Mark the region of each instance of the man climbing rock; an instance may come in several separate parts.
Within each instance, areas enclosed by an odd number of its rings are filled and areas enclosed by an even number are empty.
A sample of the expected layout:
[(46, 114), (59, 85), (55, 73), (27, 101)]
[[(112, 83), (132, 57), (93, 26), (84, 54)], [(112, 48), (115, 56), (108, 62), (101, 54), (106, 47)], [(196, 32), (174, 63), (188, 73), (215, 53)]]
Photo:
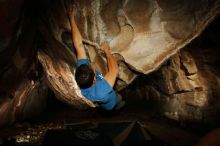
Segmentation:
[(108, 71), (104, 77), (97, 71), (92, 67), (87, 58), (85, 50), (83, 43), (83, 40), (76, 23), (75, 18), (76, 11), (73, 9), (68, 12), (71, 26), (72, 37), (72, 41), (77, 54), (77, 66), (75, 74), (75, 78), (77, 83), (81, 90), (82, 95), (93, 102), (98, 104), (99, 105), (103, 108), (107, 110), (119, 109), (125, 105), (125, 103), (122, 99), (120, 95), (117, 95), (113, 88), (114, 85), (119, 71), (117, 62), (112, 55), (109, 49), (109, 44), (104, 42), (101, 46), (106, 56), (108, 68)]

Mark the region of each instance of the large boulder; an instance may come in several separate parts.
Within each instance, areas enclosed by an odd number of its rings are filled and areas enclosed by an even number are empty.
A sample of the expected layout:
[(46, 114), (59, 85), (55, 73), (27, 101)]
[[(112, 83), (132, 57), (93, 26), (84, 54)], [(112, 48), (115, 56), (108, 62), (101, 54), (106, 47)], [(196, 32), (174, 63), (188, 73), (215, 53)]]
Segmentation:
[[(17, 121), (12, 118), (18, 116), (6, 116), (13, 115), (13, 109), (16, 104), (30, 105), (17, 99), (28, 97), (27, 102), (36, 103), (38, 108), (42, 109), (41, 105), (37, 102), (39, 97), (43, 97), (47, 86), (53, 91), (58, 99), (77, 108), (93, 107), (96, 106), (82, 96), (76, 83), (74, 78), (75, 62), (75, 52), (71, 40), (71, 34), (67, 31), (70, 26), (68, 20), (66, 11), (74, 5), (77, 10), (77, 23), (82, 34), (88, 56), (90, 60), (97, 68), (101, 73), (105, 74), (107, 70), (105, 57), (100, 49), (100, 44), (105, 41), (110, 42), (111, 51), (119, 61), (120, 71), (118, 80), (116, 84), (116, 90), (121, 90), (131, 84), (139, 74), (148, 74), (156, 70), (173, 55), (200, 34), (204, 29), (219, 13), (220, 1), (216, 0), (179, 1), (175, 0), (170, 1), (130, 0), (83, 0), (79, 1), (59, 0), (41, 0), (37, 1), (33, 0), (28, 1), (18, 0), (12, 1), (1, 0), (0, 3), (0, 65), (0, 96), (2, 97), (0, 111), (1, 115), (7, 117), (0, 125), (4, 125), (8, 121)], [(172, 68), (168, 67), (161, 72), (162, 75), (167, 82), (158, 81), (158, 87), (164, 92), (168, 94), (174, 94), (180, 92), (190, 92), (196, 89), (203, 89), (204, 92), (197, 92), (206, 98), (206, 89), (199, 79), (200, 75), (190, 56), (185, 54), (177, 55), (172, 63)], [(30, 115), (29, 110), (32, 106), (26, 106), (22, 117), (26, 118), (26, 114)], [(159, 95), (153, 87), (148, 90), (156, 96)], [(178, 63), (181, 60), (185, 60), (183, 64)], [(42, 95), (34, 90), (42, 92)], [(191, 104), (197, 104), (192, 101)]]

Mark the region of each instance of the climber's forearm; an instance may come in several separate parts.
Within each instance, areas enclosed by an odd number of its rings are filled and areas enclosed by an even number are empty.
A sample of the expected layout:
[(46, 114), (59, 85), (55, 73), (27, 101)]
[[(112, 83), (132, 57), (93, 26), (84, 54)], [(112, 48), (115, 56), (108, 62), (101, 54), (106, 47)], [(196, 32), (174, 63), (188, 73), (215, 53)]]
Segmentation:
[(110, 85), (111, 86), (113, 87), (115, 83), (116, 79), (117, 78), (119, 69), (118, 66), (117, 62), (111, 53), (109, 49), (110, 49), (108, 43), (103, 43), (101, 47), (105, 53), (107, 61), (108, 68), (108, 72), (106, 74), (104, 78), (106, 79), (106, 80)]
[(112, 72), (117, 75), (118, 73), (118, 69), (119, 71), (117, 62), (113, 56), (110, 52), (110, 51), (107, 52), (105, 52), (107, 60), (107, 64), (108, 66), (109, 72)]
[(71, 30), (72, 34), (72, 41), (76, 50), (77, 56), (78, 61), (79, 59), (83, 59), (87, 58), (86, 55), (85, 50), (83, 44), (82, 37), (76, 23), (75, 18), (75, 14), (73, 14), (71, 13), (69, 17), (70, 17)]

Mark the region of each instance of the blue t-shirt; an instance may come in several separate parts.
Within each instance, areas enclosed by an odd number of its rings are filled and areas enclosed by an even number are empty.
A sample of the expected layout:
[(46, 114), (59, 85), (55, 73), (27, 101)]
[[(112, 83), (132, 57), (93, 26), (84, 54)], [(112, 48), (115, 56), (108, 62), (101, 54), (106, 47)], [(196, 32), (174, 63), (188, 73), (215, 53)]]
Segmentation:
[[(96, 71), (96, 83), (94, 84), (90, 87), (85, 89), (81, 89), (81, 92), (83, 96), (84, 96), (91, 101), (95, 103), (97, 103), (101, 105), (104, 109), (109, 110), (113, 109), (115, 107), (116, 103), (116, 94), (112, 87), (109, 84), (104, 78), (100, 72)], [(78, 67), (83, 64), (89, 64), (89, 61), (86, 59), (81, 59), (77, 61), (77, 67)]]

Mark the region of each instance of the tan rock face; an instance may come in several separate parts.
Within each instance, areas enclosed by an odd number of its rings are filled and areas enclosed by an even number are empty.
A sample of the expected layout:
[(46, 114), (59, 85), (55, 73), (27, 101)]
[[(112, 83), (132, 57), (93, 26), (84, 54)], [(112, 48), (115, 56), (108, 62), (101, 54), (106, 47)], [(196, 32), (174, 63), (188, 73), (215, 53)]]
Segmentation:
[[(92, 1), (91, 6), (84, 6), (82, 1), (79, 5), (79, 13), (83, 14), (82, 18), (84, 22), (82, 29), (85, 35), (85, 39), (88, 39), (100, 43), (109, 39), (112, 52), (119, 53), (132, 68), (138, 71), (146, 74), (152, 71), (168, 58), (190, 41), (202, 31), (212, 18), (209, 15), (215, 16), (218, 10), (218, 2), (210, 4), (207, 2), (202, 3), (171, 1), (173, 2), (161, 1), (154, 1), (142, 0), (138, 1), (132, 0), (128, 0), (124, 1), (107, 1), (103, 2), (99, 1)], [(208, 7), (212, 7), (212, 9), (207, 9)], [(206, 14), (202, 16), (202, 18), (200, 14)], [(88, 35), (90, 31), (92, 35)]]
[[(171, 56), (170, 65), (167, 67), (162, 67), (162, 76), (166, 79), (160, 82), (165, 82), (165, 86), (164, 87), (167, 87), (165, 91), (162, 91), (171, 97), (167, 103), (167, 104), (164, 109), (166, 112), (164, 114), (170, 118), (174, 118), (175, 119), (180, 120), (180, 118), (184, 119), (185, 118), (193, 120), (202, 120), (202, 108), (206, 107), (209, 103), (208, 102), (210, 95), (210, 91), (206, 90), (208, 89), (208, 85), (205, 83), (204, 79), (205, 78), (200, 75), (200, 71), (198, 71), (197, 64), (196, 66), (195, 61), (189, 52), (181, 51), (182, 52), (178, 53), (172, 57)], [(189, 59), (191, 65), (186, 68), (186, 67), (189, 62)], [(163, 74), (164, 70), (167, 71)], [(163, 87), (162, 87), (159, 89), (163, 89)], [(160, 85), (162, 84), (158, 84), (158, 86)]]
[[(109, 41), (110, 43), (112, 53), (117, 53), (121, 55), (128, 66), (137, 71), (146, 74), (155, 70), (168, 58), (175, 53), (200, 33), (215, 16), (219, 11), (218, 7), (220, 5), (218, 1), (200, 3), (172, 1), (173, 2), (159, 1), (155, 1), (141, 0), (137, 2), (133, 0), (117, 1), (118, 0), (110, 1), (101, 1), (97, 0), (88, 2), (82, 1), (74, 3), (77, 7), (78, 13), (77, 15), (80, 29), (84, 37), (84, 39), (100, 44), (104, 41)], [(89, 56), (99, 56), (102, 55), (98, 52), (89, 51)], [(130, 82), (134, 79), (123, 77), (122, 81), (126, 82)], [(99, 63), (91, 57), (91, 61), (94, 61), (99, 67), (101, 63)]]
[[(17, 119), (14, 113), (18, 104), (27, 105), (25, 110), (19, 110), (24, 119), (26, 114), (31, 115), (29, 108), (34, 107), (42, 108), (38, 103), (38, 98), (43, 97), (40, 93), (34, 91), (41, 90), (42, 94), (46, 96), (43, 87), (49, 87), (55, 94), (58, 99), (80, 109), (81, 108), (94, 105), (82, 96), (74, 79), (75, 61), (75, 52), (72, 46), (70, 34), (66, 31), (69, 25), (65, 10), (75, 4), (77, 8), (77, 23), (82, 34), (86, 50), (91, 63), (95, 65), (97, 69), (104, 74), (107, 70), (105, 57), (99, 47), (102, 42), (107, 41), (110, 43), (111, 51), (119, 61), (120, 71), (118, 81), (116, 85), (117, 90), (122, 90), (132, 83), (137, 76), (141, 73), (148, 74), (156, 70), (174, 54), (174, 59), (170, 60), (170, 65), (167, 66), (160, 72), (162, 79), (158, 79), (156, 84), (160, 91), (153, 86), (149, 88), (142, 87), (150, 92), (144, 94), (160, 99), (169, 95), (177, 96), (173, 102), (175, 106), (179, 98), (183, 96), (186, 101), (180, 100), (185, 103), (200, 106), (206, 103), (209, 92), (208, 84), (204, 79), (203, 75), (199, 72), (194, 60), (187, 52), (176, 53), (182, 48), (202, 32), (209, 22), (211, 22), (219, 12), (220, 3), (218, 0), (202, 1), (179, 1), (175, 0), (169, 1), (159, 0), (155, 1), (145, 0), (82, 0), (71, 3), (67, 0), (65, 1), (59, 0), (52, 3), (48, 1), (30, 1), (24, 2), (20, 0), (13, 1), (14, 5), (11, 5), (12, 1), (0, 1), (0, 27), (3, 31), (0, 31), (0, 94), (2, 98), (0, 110), (1, 117), (5, 117), (3, 121), (0, 125), (4, 125), (8, 121), (13, 122)], [(185, 93), (197, 91), (198, 93), (188, 95), (193, 98), (185, 99)], [(25, 102), (20, 102), (20, 98), (25, 98)], [(28, 106), (29, 102), (34, 104), (36, 106)], [(198, 96), (199, 94), (199, 99), (192, 99)], [(162, 96), (160, 92), (166, 93)], [(142, 92), (140, 88), (137, 92)], [(34, 84), (28, 85), (34, 81)], [(12, 96), (16, 93), (16, 97)]]
[[(182, 50), (173, 56), (158, 70), (151, 74), (147, 76), (138, 77), (133, 83), (133, 84), (123, 91), (123, 93), (127, 99), (133, 101), (132, 97), (140, 98), (137, 100), (144, 102), (156, 101), (159, 104), (158, 109), (161, 114), (171, 119), (179, 121), (188, 121), (199, 122), (204, 123), (209, 122), (213, 124), (216, 120), (219, 109), (219, 103), (218, 99), (220, 94), (219, 93), (220, 84), (219, 79), (219, 71), (212, 66), (208, 65), (218, 63), (218, 58), (216, 55), (219, 54), (218, 48), (212, 50), (208, 53), (204, 53), (202, 49), (196, 49), (196, 51), (189, 51), (193, 48)], [(217, 54), (214, 55), (210, 52), (214, 52)], [(212, 58), (212, 61), (209, 59)], [(189, 66), (186, 64), (190, 64)]]

